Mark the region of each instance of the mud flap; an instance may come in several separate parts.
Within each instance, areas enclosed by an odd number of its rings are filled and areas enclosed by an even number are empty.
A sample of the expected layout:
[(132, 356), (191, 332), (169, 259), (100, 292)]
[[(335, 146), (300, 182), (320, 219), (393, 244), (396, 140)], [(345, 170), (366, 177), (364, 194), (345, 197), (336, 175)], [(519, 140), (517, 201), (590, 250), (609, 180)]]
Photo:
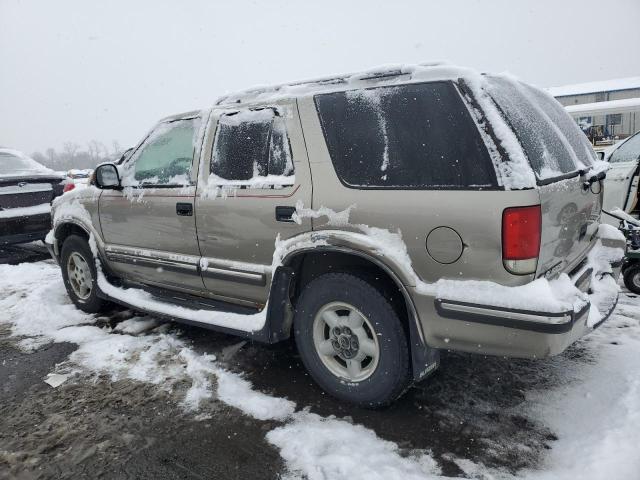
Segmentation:
[(295, 274), (293, 269), (289, 267), (278, 266), (274, 272), (267, 307), (267, 315), (263, 334), (268, 337), (268, 343), (275, 343), (289, 338), (294, 314), (289, 294), (292, 279)]
[(440, 360), (440, 351), (425, 344), (422, 339), (417, 327), (415, 319), (409, 322), (411, 356), (413, 377), (413, 382), (418, 382), (424, 379), (437, 370)]

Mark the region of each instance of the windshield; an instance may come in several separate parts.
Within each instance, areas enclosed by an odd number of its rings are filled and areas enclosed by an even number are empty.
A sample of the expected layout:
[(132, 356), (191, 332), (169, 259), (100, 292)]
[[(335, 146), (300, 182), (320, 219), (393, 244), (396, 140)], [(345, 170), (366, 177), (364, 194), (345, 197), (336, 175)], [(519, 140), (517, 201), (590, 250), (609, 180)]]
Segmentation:
[(27, 157), (19, 155), (15, 153), (4, 151), (0, 151), (0, 176), (16, 176), (28, 174), (38, 174), (49, 173), (51, 171), (34, 160)]
[(632, 162), (640, 160), (640, 133), (637, 133), (619, 146), (611, 155), (609, 161), (612, 163)]
[(590, 166), (595, 159), (594, 154), (586, 139), (570, 117), (556, 101), (537, 89), (503, 77), (488, 77), (489, 92), (518, 138), (538, 179), (545, 180), (561, 176)]

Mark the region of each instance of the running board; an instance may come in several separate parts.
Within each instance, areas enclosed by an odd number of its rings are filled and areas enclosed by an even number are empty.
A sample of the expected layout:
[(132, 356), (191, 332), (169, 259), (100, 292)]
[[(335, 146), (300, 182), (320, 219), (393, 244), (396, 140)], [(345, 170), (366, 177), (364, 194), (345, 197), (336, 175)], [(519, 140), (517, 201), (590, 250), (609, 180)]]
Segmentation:
[[(292, 269), (285, 267), (278, 267), (274, 273), (269, 300), (264, 325), (258, 330), (250, 331), (222, 326), (167, 314), (154, 310), (143, 308), (107, 294), (99, 289), (98, 296), (106, 300), (121, 305), (132, 310), (144, 313), (162, 319), (199, 327), (264, 343), (275, 343), (289, 338), (294, 311), (289, 298), (289, 287), (293, 273)], [(187, 309), (216, 312), (225, 312), (236, 315), (253, 315), (259, 313), (259, 309), (239, 305), (157, 287), (143, 286), (138, 284), (129, 286), (146, 291), (160, 304), (183, 307)]]

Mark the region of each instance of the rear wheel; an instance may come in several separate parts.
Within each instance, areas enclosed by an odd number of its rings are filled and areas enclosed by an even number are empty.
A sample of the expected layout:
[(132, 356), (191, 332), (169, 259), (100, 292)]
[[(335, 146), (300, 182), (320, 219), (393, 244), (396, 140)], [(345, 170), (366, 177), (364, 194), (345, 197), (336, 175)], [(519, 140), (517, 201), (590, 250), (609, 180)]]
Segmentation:
[(75, 305), (80, 309), (88, 313), (97, 313), (106, 310), (109, 304), (98, 295), (99, 289), (97, 285), (97, 278), (95, 260), (87, 242), (83, 237), (72, 235), (65, 239), (62, 247), (60, 261), (64, 283), (69, 296)]
[(624, 270), (623, 277), (624, 283), (627, 288), (632, 292), (636, 294), (640, 295), (640, 263), (636, 263), (629, 266)]
[(410, 384), (410, 359), (407, 339), (403, 325), (395, 310), (380, 291), (358, 276), (344, 273), (332, 273), (322, 275), (309, 283), (304, 289), (297, 303), (294, 327), (297, 347), (304, 364), (313, 378), (325, 391), (342, 400), (368, 407), (378, 407), (389, 403), (401, 396)]

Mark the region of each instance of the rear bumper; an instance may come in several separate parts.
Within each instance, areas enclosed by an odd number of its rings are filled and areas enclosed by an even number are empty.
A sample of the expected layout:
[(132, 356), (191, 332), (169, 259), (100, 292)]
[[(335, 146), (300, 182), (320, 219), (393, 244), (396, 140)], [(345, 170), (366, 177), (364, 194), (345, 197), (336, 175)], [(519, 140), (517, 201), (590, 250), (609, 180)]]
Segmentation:
[(49, 213), (22, 217), (6, 218), (0, 218), (0, 245), (5, 245), (21, 243), (44, 239), (51, 226), (51, 218)]
[[(431, 347), (483, 354), (525, 358), (538, 358), (551, 356), (561, 353), (570, 345), (602, 324), (614, 311), (618, 298), (617, 281), (623, 261), (616, 260), (605, 265), (601, 264), (595, 273), (592, 268), (578, 273), (571, 281), (586, 294), (588, 299), (572, 310), (561, 312), (549, 312), (510, 308), (465, 302), (443, 298), (415, 295), (414, 299), (420, 316), (426, 342)], [(584, 279), (597, 279), (594, 284)], [(603, 285), (608, 288), (593, 289)]]

